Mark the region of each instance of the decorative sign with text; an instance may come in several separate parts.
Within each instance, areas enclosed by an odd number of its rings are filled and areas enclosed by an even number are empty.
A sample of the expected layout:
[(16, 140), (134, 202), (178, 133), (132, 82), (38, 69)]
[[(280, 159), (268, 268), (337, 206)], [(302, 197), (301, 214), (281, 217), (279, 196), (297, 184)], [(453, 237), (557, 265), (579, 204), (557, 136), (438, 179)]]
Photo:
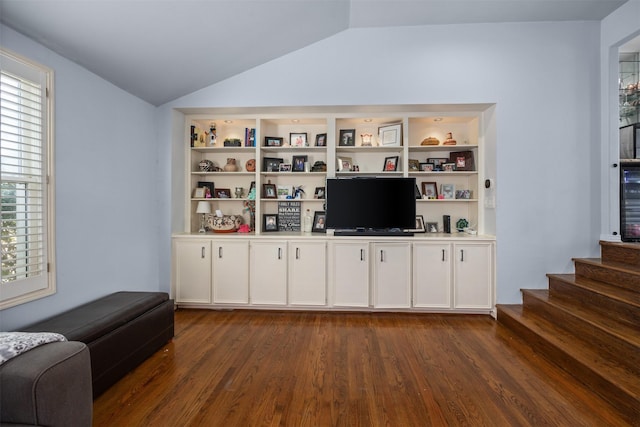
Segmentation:
[(278, 219), (279, 231), (301, 231), (301, 202), (297, 201), (288, 201), (286, 202), (278, 202)]

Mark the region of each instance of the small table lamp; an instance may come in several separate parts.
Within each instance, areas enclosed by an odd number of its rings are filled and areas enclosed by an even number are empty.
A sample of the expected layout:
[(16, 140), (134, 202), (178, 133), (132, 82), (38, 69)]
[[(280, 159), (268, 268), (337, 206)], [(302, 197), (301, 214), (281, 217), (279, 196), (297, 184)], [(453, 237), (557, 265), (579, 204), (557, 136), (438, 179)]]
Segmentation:
[(201, 217), (199, 233), (205, 233), (205, 214), (207, 214), (211, 213), (211, 210), (210, 203), (206, 201), (200, 201), (197, 206), (196, 213), (201, 214), (203, 215)]

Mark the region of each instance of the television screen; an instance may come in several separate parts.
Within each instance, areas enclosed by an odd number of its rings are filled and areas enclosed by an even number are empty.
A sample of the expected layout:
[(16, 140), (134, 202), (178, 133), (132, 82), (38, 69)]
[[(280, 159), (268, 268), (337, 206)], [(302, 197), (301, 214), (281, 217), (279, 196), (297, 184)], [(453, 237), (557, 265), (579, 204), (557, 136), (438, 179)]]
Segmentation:
[(344, 229), (386, 230), (393, 229), (415, 229), (416, 206), (415, 193), (415, 178), (377, 178), (370, 177), (366, 178), (351, 178), (345, 179), (331, 178), (327, 179), (326, 192), (326, 226), (337, 230)]

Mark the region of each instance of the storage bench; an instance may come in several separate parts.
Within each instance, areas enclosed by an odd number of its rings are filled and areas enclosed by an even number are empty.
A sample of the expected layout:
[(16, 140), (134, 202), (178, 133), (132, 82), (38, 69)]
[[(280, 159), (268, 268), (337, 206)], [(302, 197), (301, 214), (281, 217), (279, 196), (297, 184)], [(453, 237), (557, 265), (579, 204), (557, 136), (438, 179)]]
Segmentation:
[(62, 334), (70, 341), (79, 341), (85, 343), (89, 348), (91, 363), (93, 394), (95, 398), (154, 353), (174, 336), (174, 303), (165, 292), (117, 292), (21, 329), (26, 332), (54, 332)]

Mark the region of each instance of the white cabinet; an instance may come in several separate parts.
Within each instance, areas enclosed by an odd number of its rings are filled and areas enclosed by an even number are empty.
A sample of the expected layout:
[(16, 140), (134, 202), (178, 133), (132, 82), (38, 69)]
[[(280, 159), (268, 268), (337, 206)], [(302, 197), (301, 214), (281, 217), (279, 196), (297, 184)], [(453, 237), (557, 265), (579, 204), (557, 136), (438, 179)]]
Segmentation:
[(249, 301), (249, 244), (247, 240), (232, 240), (218, 241), (214, 240), (212, 243), (212, 259), (213, 295), (213, 303), (220, 303), (247, 304)]
[(294, 305), (307, 305), (322, 306), (326, 305), (326, 242), (316, 242), (297, 241), (289, 243), (289, 269), (288, 286), (289, 304)]
[(415, 243), (413, 249), (413, 306), (416, 307), (450, 309), (451, 305), (452, 282), (451, 247), (449, 243), (439, 242), (441, 243)]
[(373, 278), (374, 302), (374, 307), (379, 308), (409, 308), (411, 304), (411, 247), (410, 243), (373, 243), (373, 260), (374, 273)]
[(174, 263), (174, 273), (175, 297), (176, 303), (211, 304), (211, 241), (206, 239), (200, 239), (196, 240), (190, 239), (177, 239), (173, 241)]
[(331, 281), (333, 289), (332, 305), (338, 307), (369, 307), (369, 248), (368, 243), (364, 242), (330, 242), (332, 264), (331, 269)]
[(249, 278), (250, 300), (251, 304), (264, 305), (287, 305), (287, 241), (250, 241), (250, 274)]
[(453, 243), (454, 269), (454, 309), (491, 309), (493, 305), (493, 245), (490, 243)]

